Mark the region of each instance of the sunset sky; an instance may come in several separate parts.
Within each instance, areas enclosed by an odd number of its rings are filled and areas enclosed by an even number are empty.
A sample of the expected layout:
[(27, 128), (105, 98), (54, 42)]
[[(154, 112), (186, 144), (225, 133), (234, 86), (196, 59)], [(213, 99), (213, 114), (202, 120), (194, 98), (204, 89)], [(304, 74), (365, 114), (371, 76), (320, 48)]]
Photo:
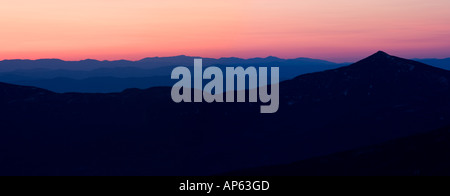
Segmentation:
[(187, 55), (210, 57), (228, 57), (232, 56), (245, 58), (273, 56), (284, 58), (307, 57), (324, 59), (339, 62), (356, 60), (379, 50), (384, 50), (395, 55), (411, 58), (439, 58), (450, 57), (450, 0), (263, 0), (69, 0), (0, 0), (0, 59), (23, 59), (60, 58), (66, 60), (79, 60), (89, 58), (103, 60), (113, 60), (122, 59), (137, 60), (145, 57)]

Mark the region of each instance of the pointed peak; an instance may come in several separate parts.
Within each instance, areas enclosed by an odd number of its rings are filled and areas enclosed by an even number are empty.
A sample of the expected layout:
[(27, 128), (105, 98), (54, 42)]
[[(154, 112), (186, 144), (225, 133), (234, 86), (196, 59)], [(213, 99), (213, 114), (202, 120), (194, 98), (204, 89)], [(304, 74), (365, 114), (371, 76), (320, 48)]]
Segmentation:
[(366, 60), (373, 61), (388, 61), (396, 59), (392, 56), (387, 53), (383, 51), (379, 51), (374, 54), (370, 56), (363, 60), (364, 61), (368, 61)]
[(390, 55), (385, 52), (380, 50), (381, 51), (379, 51), (376, 53), (374, 54), (385, 55)]
[(402, 72), (410, 72), (414, 70), (423, 69), (433, 69), (434, 67), (415, 61), (402, 58), (390, 55), (382, 51), (378, 51), (378, 52), (368, 57), (349, 66), (350, 68), (363, 69), (373, 71), (381, 71), (385, 72), (392, 71), (397, 73)]
[(383, 51), (380, 51), (376, 52), (376, 53), (371, 56), (373, 57), (388, 57), (392, 56), (387, 53)]

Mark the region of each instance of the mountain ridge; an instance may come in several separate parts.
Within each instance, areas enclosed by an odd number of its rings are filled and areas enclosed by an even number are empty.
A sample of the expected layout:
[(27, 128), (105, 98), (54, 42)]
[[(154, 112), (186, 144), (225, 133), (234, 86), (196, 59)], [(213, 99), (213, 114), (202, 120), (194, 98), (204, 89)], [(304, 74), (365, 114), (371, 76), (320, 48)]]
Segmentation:
[[(209, 175), (265, 166), (286, 164), (379, 143), (394, 139), (434, 130), (449, 125), (450, 113), (450, 92), (444, 79), (450, 80), (449, 71), (422, 66), (403, 59), (395, 60), (392, 67), (368, 60), (358, 64), (331, 70), (304, 75), (280, 83), (280, 109), (277, 113), (269, 115), (260, 114), (258, 103), (186, 103), (176, 104), (170, 99), (170, 87), (151, 88), (145, 90), (131, 89), (118, 93), (96, 94), (72, 93), (58, 94), (30, 88), (21, 89), (14, 86), (0, 87), (0, 108), (0, 143), (0, 148), (7, 150), (0, 161), (0, 174), (20, 174), (25, 166), (29, 174), (64, 175)], [(416, 65), (411, 71), (410, 64)]]
[[(135, 62), (127, 61), (121, 61), (107, 62), (92, 60), (86, 60), (78, 62), (68, 62), (56, 60), (20, 61), (16, 62), (12, 61), (6, 61), (0, 62), (0, 82), (4, 82), (21, 85), (34, 85), (41, 88), (45, 88), (57, 92), (119, 92), (129, 88), (146, 88), (158, 86), (172, 86), (175, 82), (170, 77), (172, 70), (177, 66), (186, 66), (190, 69), (193, 69), (193, 57), (182, 56), (170, 58), (153, 58)], [(336, 64), (326, 61), (310, 59), (295, 59), (287, 60), (275, 58), (257, 58), (248, 60), (235, 58), (223, 58), (221, 59), (204, 59), (203, 63), (204, 67), (213, 66), (217, 66), (223, 70), (228, 66), (258, 67), (263, 66), (277, 66), (281, 67), (280, 74), (280, 80), (285, 80), (290, 79), (298, 75), (331, 69), (339, 67), (345, 64)], [(116, 84), (116, 87), (111, 87), (112, 84)], [(89, 83), (92, 83), (93, 89)], [(50, 80), (55, 81), (53, 84)]]

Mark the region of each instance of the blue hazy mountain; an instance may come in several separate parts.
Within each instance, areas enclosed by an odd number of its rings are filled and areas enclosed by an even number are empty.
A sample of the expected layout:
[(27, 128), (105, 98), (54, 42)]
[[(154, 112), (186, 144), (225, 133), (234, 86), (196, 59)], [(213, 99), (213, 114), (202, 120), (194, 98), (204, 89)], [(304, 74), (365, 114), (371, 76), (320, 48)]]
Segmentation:
[(61, 92), (59, 93), (69, 92), (99, 93), (121, 92), (126, 89), (133, 88), (145, 89), (154, 86), (173, 86), (176, 81), (171, 80), (169, 76), (154, 76), (152, 77), (134, 77), (128, 78), (106, 77), (94, 77), (83, 79), (59, 78), (48, 79), (32, 80), (25, 80), (13, 82), (12, 83), (20, 85), (29, 86), (36, 86), (40, 88), (48, 89), (54, 92)]
[(447, 59), (414, 59), (414, 60), (427, 64), (444, 69), (449, 70), (450, 70), (450, 58), (445, 58)]
[[(170, 97), (171, 87), (150, 88), (145, 90), (129, 89), (119, 93), (96, 94), (76, 93), (56, 93), (43, 89), (0, 83), (0, 146), (2, 150), (0, 162), (0, 175), (211, 175), (251, 168), (287, 164), (371, 145), (375, 145), (391, 140), (436, 130), (450, 125), (450, 72), (418, 62), (391, 56), (382, 51), (354, 64), (336, 69), (299, 76), (280, 83), (280, 110), (274, 114), (260, 114), (259, 103), (174, 103)], [(406, 167), (414, 160), (406, 158), (397, 163)], [(363, 164), (356, 164), (353, 169), (364, 169)], [(447, 168), (434, 159), (436, 167)], [(444, 153), (442, 159), (449, 160)], [(386, 162), (395, 160), (387, 157)]]
[[(0, 82), (4, 82), (21, 85), (29, 85), (47, 89), (53, 91), (62, 93), (67, 92), (100, 92), (104, 93), (109, 92), (120, 92), (128, 88), (140, 88), (142, 89), (159, 86), (172, 86), (176, 81), (170, 80), (171, 71), (177, 66), (187, 66), (192, 69), (195, 57), (181, 56), (176, 57), (156, 58), (148, 58), (137, 61), (99, 61), (93, 60), (75, 61), (65, 61), (53, 59), (43, 60), (14, 60), (0, 61)], [(266, 58), (240, 59), (241, 58), (225, 58), (217, 59), (205, 58), (203, 62), (205, 67), (214, 65), (224, 69), (228, 66), (241, 66), (245, 67), (252, 66), (280, 66), (280, 76), (281, 80), (286, 80), (302, 74), (316, 72), (336, 68), (345, 65), (319, 60), (305, 58), (291, 59), (282, 59), (274, 57), (268, 57)]]
[[(116, 92), (120, 92), (128, 88), (138, 88), (142, 89), (159, 86), (171, 86), (177, 81), (172, 81), (169, 76), (174, 67), (182, 65), (192, 67), (193, 59), (198, 57), (180, 56), (174, 57), (159, 57), (147, 58), (137, 61), (128, 61), (124, 60), (116, 61), (100, 61), (94, 60), (72, 61), (64, 61), (56, 59), (30, 60), (10, 60), (0, 61), (0, 82), (22, 85), (38, 87), (61, 93), (70, 92), (101, 93)], [(246, 59), (236, 58), (224, 58), (216, 59), (208, 58), (204, 59), (205, 67), (214, 65), (223, 68), (229, 66), (281, 66), (281, 80), (283, 81), (303, 74), (317, 72), (340, 67), (349, 63), (338, 64), (326, 61), (306, 58), (290, 59), (282, 59), (275, 57)], [(418, 61), (437, 67), (450, 70), (450, 59), (415, 59)]]
[[(128, 61), (124, 60), (116, 61), (100, 61), (94, 60), (72, 61), (64, 61), (57, 59), (25, 60), (8, 60), (0, 61), (0, 72), (8, 72), (20, 70), (46, 69), (49, 70), (68, 70), (89, 71), (104, 68), (119, 68), (130, 67), (144, 69), (151, 69), (163, 67), (184, 66), (193, 66), (194, 59), (200, 57), (180, 56), (174, 57), (159, 57), (147, 58), (137, 61)], [(336, 63), (321, 60), (305, 58), (289, 59), (282, 59), (275, 57), (269, 57), (265, 58), (254, 58), (250, 59), (232, 58), (222, 58), (218, 59), (208, 58), (204, 58), (203, 66), (209, 66), (213, 65), (218, 66), (295, 66), (299, 66), (301, 67), (306, 65), (313, 66), (336, 66)], [(312, 70), (318, 69), (313, 67)]]

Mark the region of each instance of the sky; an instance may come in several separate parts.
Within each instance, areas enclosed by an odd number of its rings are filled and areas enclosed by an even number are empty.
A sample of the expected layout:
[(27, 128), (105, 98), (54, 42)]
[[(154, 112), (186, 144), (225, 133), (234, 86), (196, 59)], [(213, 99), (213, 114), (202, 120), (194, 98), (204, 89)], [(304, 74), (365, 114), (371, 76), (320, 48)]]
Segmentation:
[(275, 56), (282, 58), (308, 57), (340, 62), (351, 62), (371, 54), (379, 50), (407, 58), (450, 58), (450, 0), (263, 0), (63, 0), (0, 0), (0, 59), (30, 59), (57, 58), (67, 60), (95, 59), (102, 60), (137, 60), (145, 57), (186, 55), (208, 57), (238, 57), (245, 58)]

